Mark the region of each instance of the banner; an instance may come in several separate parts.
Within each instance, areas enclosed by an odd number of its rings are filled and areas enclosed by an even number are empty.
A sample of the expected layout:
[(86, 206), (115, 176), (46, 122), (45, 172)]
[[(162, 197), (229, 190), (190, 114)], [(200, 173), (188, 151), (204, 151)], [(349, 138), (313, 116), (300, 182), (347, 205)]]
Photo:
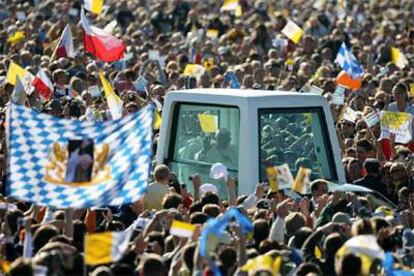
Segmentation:
[(383, 111), (381, 114), (381, 129), (383, 133), (388, 131), (395, 134), (395, 142), (405, 144), (409, 143), (412, 139), (412, 115), (408, 113), (402, 112), (397, 112)]
[(107, 206), (117, 206), (134, 202), (139, 199), (146, 190), (150, 171), (152, 148), (152, 134), (153, 106), (148, 106), (135, 113), (115, 121), (107, 121), (91, 125), (87, 122), (68, 120), (40, 113), (25, 107), (12, 104), (9, 113), (10, 126), (8, 134), (10, 154), (9, 159), (9, 169), (10, 175), (7, 187), (8, 195), (23, 201), (32, 202), (42, 206), (49, 206), (57, 208), (81, 208)]

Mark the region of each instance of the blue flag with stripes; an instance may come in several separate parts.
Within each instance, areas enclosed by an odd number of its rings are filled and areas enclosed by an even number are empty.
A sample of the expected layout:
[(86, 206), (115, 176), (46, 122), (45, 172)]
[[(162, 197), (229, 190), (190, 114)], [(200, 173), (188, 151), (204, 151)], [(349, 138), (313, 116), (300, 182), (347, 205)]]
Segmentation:
[(338, 52), (336, 57), (335, 62), (339, 64), (344, 71), (354, 79), (358, 79), (362, 77), (363, 71), (362, 67), (358, 62), (356, 58), (352, 53), (347, 47), (345, 43), (343, 42)]
[(147, 188), (152, 156), (152, 136), (153, 106), (147, 106), (138, 112), (114, 121), (107, 121), (93, 125), (77, 120), (62, 119), (45, 114), (39, 113), (23, 106), (11, 104), (8, 116), (9, 175), (7, 186), (8, 195), (20, 200), (57, 208), (80, 208), (110, 206), (132, 203), (140, 198)]

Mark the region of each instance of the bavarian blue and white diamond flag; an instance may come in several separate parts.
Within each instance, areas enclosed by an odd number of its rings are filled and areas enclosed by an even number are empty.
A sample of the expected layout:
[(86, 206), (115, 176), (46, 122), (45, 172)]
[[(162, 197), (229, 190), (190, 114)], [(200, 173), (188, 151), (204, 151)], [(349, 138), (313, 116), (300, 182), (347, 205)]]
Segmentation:
[(21, 200), (32, 202), (42, 206), (49, 206), (57, 208), (79, 208), (109, 206), (131, 203), (139, 199), (146, 190), (150, 173), (152, 138), (153, 106), (147, 106), (139, 112), (114, 121), (108, 121), (92, 125), (86, 122), (62, 119), (45, 114), (40, 113), (25, 107), (12, 104), (10, 107), (8, 140), (9, 144), (9, 178), (7, 188), (8, 195)]
[(343, 42), (340, 47), (336, 57), (335, 62), (339, 64), (344, 71), (354, 79), (358, 79), (363, 75), (363, 71), (362, 67), (358, 62), (356, 58), (348, 48), (344, 42)]

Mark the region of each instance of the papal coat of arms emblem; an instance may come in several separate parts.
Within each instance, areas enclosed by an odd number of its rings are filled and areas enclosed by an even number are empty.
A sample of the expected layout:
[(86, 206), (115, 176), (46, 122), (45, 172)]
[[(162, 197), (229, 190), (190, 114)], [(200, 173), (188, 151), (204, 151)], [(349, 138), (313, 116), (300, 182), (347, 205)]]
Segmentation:
[(108, 144), (103, 144), (100, 148), (94, 147), (93, 140), (89, 139), (85, 139), (83, 140), (69, 140), (68, 144), (65, 147), (58, 143), (53, 144), (49, 155), (48, 162), (45, 167), (46, 171), (44, 180), (51, 183), (56, 184), (72, 186), (88, 186), (102, 183), (111, 179), (111, 168), (107, 164), (110, 153), (110, 148)]

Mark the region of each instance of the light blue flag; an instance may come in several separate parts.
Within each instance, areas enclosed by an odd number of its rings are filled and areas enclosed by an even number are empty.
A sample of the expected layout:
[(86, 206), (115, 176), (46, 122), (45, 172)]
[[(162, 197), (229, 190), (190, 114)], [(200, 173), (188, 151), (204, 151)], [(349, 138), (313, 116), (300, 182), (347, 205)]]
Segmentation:
[(208, 220), (200, 235), (200, 256), (207, 258), (209, 253), (209, 245), (211, 246), (212, 241), (217, 240), (222, 236), (225, 230), (228, 226), (230, 221), (234, 218), (239, 225), (243, 234), (253, 231), (253, 225), (248, 217), (242, 214), (239, 210), (235, 208), (231, 208), (222, 216), (218, 218)]
[(9, 116), (8, 143), (9, 147), (9, 179), (7, 187), (8, 195), (23, 201), (33, 202), (38, 205), (59, 208), (80, 208), (110, 206), (117, 206), (134, 202), (140, 198), (147, 188), (150, 170), (152, 151), (152, 134), (153, 106), (147, 106), (137, 113), (112, 121), (107, 121), (93, 125), (86, 122), (62, 119), (45, 114), (39, 113), (23, 106), (11, 104)]
[(233, 89), (240, 89), (241, 85), (235, 73), (233, 71), (233, 74), (231, 74), (230, 79), (230, 87)]
[(233, 71), (231, 71), (225, 74), (225, 81), (229, 83), (230, 87), (230, 88), (235, 89), (240, 89), (241, 85), (236, 75)]
[(253, 225), (249, 218), (244, 215), (237, 209), (233, 207), (227, 211), (224, 215), (218, 218), (208, 220), (202, 231), (200, 235), (200, 256), (208, 259), (209, 265), (213, 272), (214, 276), (221, 276), (220, 270), (213, 260), (210, 257), (210, 252), (218, 245), (218, 241), (221, 236), (224, 235), (224, 232), (229, 225), (230, 221), (234, 219), (240, 226), (242, 234), (245, 234), (253, 231)]
[(233, 207), (227, 211), (224, 215), (218, 218), (208, 220), (203, 229), (200, 235), (200, 256), (207, 259), (214, 276), (221, 276), (221, 272), (215, 262), (210, 257), (210, 252), (215, 249), (218, 244), (219, 239), (224, 233), (224, 232), (229, 225), (230, 221), (234, 219), (240, 226), (242, 234), (245, 234), (253, 231), (253, 225), (248, 217), (244, 215), (237, 209)]
[(144, 92), (148, 89), (146, 89), (148, 82), (143, 76), (139, 76), (136, 81), (133, 82), (133, 84), (136, 90)]
[(352, 53), (347, 47), (345, 43), (343, 42), (338, 52), (336, 57), (335, 62), (339, 64), (344, 71), (354, 79), (359, 79), (363, 75), (363, 71), (362, 67), (358, 62), (356, 58)]
[(394, 258), (392, 254), (393, 253), (387, 252), (386, 251), (385, 256), (383, 263), (384, 269), (386, 273), (387, 276), (412, 276), (413, 274), (409, 271), (400, 270), (394, 269)]

